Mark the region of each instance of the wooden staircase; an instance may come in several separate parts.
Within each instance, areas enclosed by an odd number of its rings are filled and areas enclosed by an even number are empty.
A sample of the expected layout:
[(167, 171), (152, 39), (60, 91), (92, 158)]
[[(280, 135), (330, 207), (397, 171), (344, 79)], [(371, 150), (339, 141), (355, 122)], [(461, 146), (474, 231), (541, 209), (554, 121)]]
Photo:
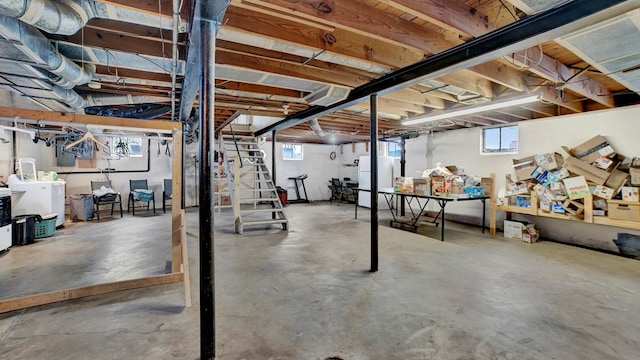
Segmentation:
[(269, 171), (264, 162), (264, 155), (250, 129), (246, 128), (242, 129), (240, 125), (230, 126), (219, 134), (218, 141), (225, 177), (218, 177), (222, 181), (226, 180), (226, 185), (218, 181), (218, 192), (227, 194), (230, 201), (229, 207), (233, 208), (235, 228), (235, 232), (241, 234), (246, 226), (270, 226), (274, 224), (280, 224), (284, 230), (288, 230), (288, 221)]

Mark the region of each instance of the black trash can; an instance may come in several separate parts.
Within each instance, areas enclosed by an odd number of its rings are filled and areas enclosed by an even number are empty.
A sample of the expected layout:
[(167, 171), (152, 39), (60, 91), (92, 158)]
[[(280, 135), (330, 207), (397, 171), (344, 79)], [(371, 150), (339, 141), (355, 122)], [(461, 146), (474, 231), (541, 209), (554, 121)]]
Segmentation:
[(42, 221), (41, 215), (36, 214), (29, 214), (25, 215), (21, 215), (17, 216), (12, 219), (12, 246), (21, 246), (30, 244), (34, 243), (35, 233), (35, 229), (36, 221)]
[(277, 186), (276, 189), (279, 199), (283, 206), (287, 206), (288, 204), (288, 191), (285, 189), (279, 186)]

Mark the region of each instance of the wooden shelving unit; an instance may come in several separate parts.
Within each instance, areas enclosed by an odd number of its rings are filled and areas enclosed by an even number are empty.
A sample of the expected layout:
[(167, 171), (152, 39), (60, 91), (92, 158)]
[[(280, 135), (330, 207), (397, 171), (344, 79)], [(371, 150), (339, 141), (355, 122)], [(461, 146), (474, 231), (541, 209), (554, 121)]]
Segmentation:
[(618, 220), (612, 219), (606, 216), (593, 216), (593, 196), (584, 197), (584, 213), (578, 216), (542, 211), (538, 206), (538, 199), (536, 194), (532, 191), (531, 198), (532, 207), (528, 208), (513, 206), (497, 205), (492, 201), (491, 205), (490, 228), (490, 234), (495, 236), (496, 230), (496, 212), (501, 211), (508, 213), (514, 213), (564, 220), (575, 221), (585, 223), (612, 226), (640, 230), (640, 222)]

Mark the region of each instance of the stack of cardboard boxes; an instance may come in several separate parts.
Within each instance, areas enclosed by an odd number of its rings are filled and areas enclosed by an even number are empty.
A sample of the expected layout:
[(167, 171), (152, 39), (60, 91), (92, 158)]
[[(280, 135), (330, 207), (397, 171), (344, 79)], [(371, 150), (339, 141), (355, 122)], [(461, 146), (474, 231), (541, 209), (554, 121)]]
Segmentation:
[(584, 211), (584, 198), (593, 195), (594, 215), (607, 215), (614, 220), (640, 221), (640, 205), (637, 186), (640, 186), (640, 158), (635, 158), (631, 161), (616, 152), (613, 146), (602, 136), (598, 135), (587, 141), (572, 148), (562, 147), (567, 155), (563, 158), (559, 153), (547, 153), (513, 160), (516, 182), (507, 176), (506, 195), (513, 198), (509, 201), (514, 205), (526, 207), (531, 205), (527, 202), (527, 194), (534, 190), (539, 200), (539, 209), (546, 212), (565, 213), (575, 217), (580, 217)]

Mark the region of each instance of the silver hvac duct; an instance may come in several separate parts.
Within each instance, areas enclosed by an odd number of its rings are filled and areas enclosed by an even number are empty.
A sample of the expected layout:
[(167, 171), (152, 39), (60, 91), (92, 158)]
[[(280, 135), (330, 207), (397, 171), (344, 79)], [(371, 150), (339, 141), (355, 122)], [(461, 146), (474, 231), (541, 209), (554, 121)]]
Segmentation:
[(96, 69), (88, 67), (84, 69), (58, 52), (50, 43), (48, 39), (34, 27), (24, 23), (14, 18), (6, 16), (0, 16), (0, 34), (8, 39), (25, 46), (19, 48), (30, 57), (34, 65), (58, 76), (58, 85), (65, 88), (71, 88), (70, 84), (80, 85), (90, 82)]
[[(109, 19), (136, 24), (143, 24), (158, 27), (162, 26), (161, 16), (157, 15), (144, 13), (125, 8), (90, 0), (62, 0), (58, 1), (44, 0), (0, 0), (0, 14), (10, 16), (32, 25), (51, 34), (72, 35), (78, 32), (90, 19), (95, 18)], [(171, 29), (171, 21), (165, 21), (167, 30)]]
[(323, 137), (327, 135), (320, 126), (317, 118), (313, 118), (307, 122), (309, 124), (311, 128), (318, 137)]
[(84, 99), (86, 103), (85, 107), (90, 106), (105, 106), (129, 104), (158, 103), (168, 102), (168, 98), (164, 97), (145, 96), (129, 95), (107, 94), (103, 93), (90, 94), (86, 95)]

